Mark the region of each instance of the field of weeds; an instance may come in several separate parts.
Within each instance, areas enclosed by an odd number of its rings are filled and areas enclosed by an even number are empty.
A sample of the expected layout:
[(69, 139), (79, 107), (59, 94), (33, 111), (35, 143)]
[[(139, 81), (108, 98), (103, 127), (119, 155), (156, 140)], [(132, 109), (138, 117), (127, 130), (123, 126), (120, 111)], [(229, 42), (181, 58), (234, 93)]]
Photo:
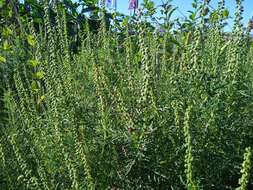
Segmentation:
[[(253, 48), (250, 33), (253, 26), (252, 21), (246, 28), (241, 24), (243, 7), (240, 0), (237, 0), (237, 8), (232, 31), (224, 33), (224, 24), (229, 15), (223, 0), (219, 2), (217, 9), (210, 11), (208, 0), (201, 3), (193, 2), (194, 11), (188, 20), (177, 22), (170, 19), (174, 9), (169, 3), (164, 5), (159, 27), (151, 22), (153, 6), (149, 4), (132, 17), (125, 17), (121, 22), (117, 21), (117, 15), (109, 24), (104, 9), (101, 9), (96, 26), (87, 21), (81, 26), (68, 22), (68, 15), (62, 3), (57, 1), (40, 1), (43, 20), (39, 22), (31, 17), (21, 17), (17, 9), (9, 4), (0, 4), (0, 120), (0, 190), (23, 190), (33, 189), (50, 190), (96, 190), (140, 190), (144, 189), (165, 190), (200, 190), (253, 189), (252, 151), (253, 145), (253, 80), (252, 76)], [(1, 10), (10, 8), (11, 12), (6, 15)]]

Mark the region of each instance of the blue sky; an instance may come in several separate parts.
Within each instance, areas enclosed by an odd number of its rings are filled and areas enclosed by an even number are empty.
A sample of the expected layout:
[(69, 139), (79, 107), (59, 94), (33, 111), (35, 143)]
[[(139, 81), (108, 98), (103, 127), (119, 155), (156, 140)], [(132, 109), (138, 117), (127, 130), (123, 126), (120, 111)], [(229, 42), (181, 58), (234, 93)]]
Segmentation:
[[(180, 11), (176, 11), (174, 14), (174, 17), (183, 17), (182, 14), (183, 14), (187, 15), (187, 11), (192, 9), (191, 5), (193, 1), (194, 0), (173, 0), (172, 3), (174, 6), (178, 7)], [(253, 13), (253, 0), (244, 0), (243, 4), (244, 8), (244, 16), (243, 23), (246, 25), (248, 22), (251, 17), (252, 19)], [(117, 10), (120, 12), (127, 14), (129, 14), (128, 5), (128, 0), (118, 0), (117, 3)], [(231, 16), (233, 17), (234, 15), (236, 4), (236, 0), (226, 0), (226, 5), (229, 10)], [(218, 1), (219, 0), (211, 0), (211, 3), (212, 7), (217, 7)], [(153, 2), (157, 5), (163, 4), (161, 2), (161, 1), (162, 0), (153, 0)], [(232, 27), (233, 25), (232, 19), (230, 19), (229, 22), (229, 26)], [(140, 5), (143, 1), (144, 0), (139, 0)]]

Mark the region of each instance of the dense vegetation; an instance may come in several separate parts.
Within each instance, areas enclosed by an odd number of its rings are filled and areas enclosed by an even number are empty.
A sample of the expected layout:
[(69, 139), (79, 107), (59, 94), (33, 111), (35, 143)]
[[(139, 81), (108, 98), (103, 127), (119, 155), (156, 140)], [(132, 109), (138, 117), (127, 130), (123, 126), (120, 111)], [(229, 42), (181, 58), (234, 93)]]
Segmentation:
[[(131, 18), (127, 17), (121, 22), (116, 20), (109, 25), (103, 8), (99, 18), (99, 27), (94, 29), (87, 19), (82, 20), (83, 27), (73, 33), (66, 16), (71, 13), (69, 8), (56, 1), (45, 2), (39, 5), (43, 19), (37, 24), (33, 16), (21, 16), (12, 11), (0, 17), (0, 98), (0, 189), (79, 189), (186, 189), (190, 190), (205, 189), (236, 189), (240, 190), (253, 189), (252, 155), (253, 137), (253, 80), (252, 76), (253, 50), (250, 34), (252, 23), (246, 28), (241, 24), (243, 7), (241, 0), (237, 0), (237, 9), (232, 33), (224, 33), (224, 26), (229, 15), (224, 0), (220, 0), (218, 9), (209, 11), (209, 0), (200, 3), (196, 0), (192, 2), (194, 10), (186, 20), (174, 21), (170, 19), (174, 10), (169, 1), (161, 7), (162, 16), (155, 26), (151, 21), (156, 20), (154, 4), (148, 0), (144, 2), (144, 9), (137, 15)], [(7, 5), (1, 0), (0, 8)]]

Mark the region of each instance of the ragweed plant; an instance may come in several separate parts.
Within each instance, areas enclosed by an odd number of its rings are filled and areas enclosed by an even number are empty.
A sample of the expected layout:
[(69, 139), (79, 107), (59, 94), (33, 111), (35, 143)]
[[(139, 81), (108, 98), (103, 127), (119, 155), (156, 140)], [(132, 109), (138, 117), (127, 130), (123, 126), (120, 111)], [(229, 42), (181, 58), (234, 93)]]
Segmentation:
[[(105, 7), (99, 9), (92, 7), (93, 14), (99, 16), (88, 18), (83, 26), (77, 21), (82, 13), (77, 12), (62, 1), (42, 1), (35, 5), (27, 2), (25, 9), (31, 8), (32, 12), (36, 14), (35, 8), (39, 6), (43, 20), (39, 21), (31, 15), (24, 18), (13, 12), (3, 18), (0, 11), (0, 142), (0, 189), (7, 189), (137, 189), (235, 189), (251, 189), (253, 184), (250, 167), (251, 159), (251, 150), (243, 147), (249, 147), (253, 144), (252, 63), (253, 48), (249, 27), (246, 31), (242, 24), (242, 1), (237, 1), (237, 6), (233, 31), (224, 32), (224, 25), (230, 16), (224, 0), (220, 0), (217, 10), (213, 10), (209, 1), (201, 1), (193, 0), (194, 11), (185, 19), (172, 20), (174, 8), (168, 0), (156, 11), (152, 1), (145, 1), (140, 14), (125, 19), (117, 13), (113, 14), (114, 22), (110, 23)], [(154, 12), (161, 10), (162, 18), (154, 16)], [(16, 8), (4, 6), (7, 12)], [(241, 167), (241, 156), (244, 155), (244, 161)], [(97, 23), (97, 28), (89, 23)], [(239, 186), (237, 182), (240, 175)]]
[(248, 189), (248, 186), (250, 174), (252, 166), (251, 167), (252, 160), (251, 162), (252, 158), (252, 152), (251, 147), (250, 149), (249, 147), (245, 149), (244, 158), (244, 160), (242, 164), (241, 173), (241, 178), (239, 180), (239, 184), (241, 186), (236, 189), (240, 190), (244, 190)]

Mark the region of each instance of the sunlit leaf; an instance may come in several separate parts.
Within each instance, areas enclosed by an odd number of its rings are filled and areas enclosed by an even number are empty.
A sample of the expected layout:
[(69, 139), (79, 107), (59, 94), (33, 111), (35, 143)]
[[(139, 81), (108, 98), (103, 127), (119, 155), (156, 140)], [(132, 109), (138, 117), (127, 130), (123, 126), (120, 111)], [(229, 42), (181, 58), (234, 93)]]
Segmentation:
[(39, 79), (43, 79), (45, 74), (43, 71), (39, 71), (34, 74), (34, 78)]
[(40, 103), (44, 102), (45, 98), (45, 95), (43, 95), (39, 97), (37, 104), (42, 104)]
[(39, 90), (37, 83), (34, 81), (32, 81), (31, 87), (34, 92), (38, 92)]
[(196, 14), (194, 13), (189, 16), (189, 17), (191, 20), (195, 20)]
[(1, 56), (0, 57), (0, 63), (6, 63), (6, 58), (5, 58)]
[(226, 18), (229, 16), (229, 12), (228, 9), (225, 9), (223, 12), (223, 17)]
[(34, 47), (36, 42), (35, 39), (36, 38), (32, 35), (28, 35), (27, 38), (27, 40), (28, 44)]
[(3, 44), (3, 50), (7, 51), (10, 50), (11, 50), (11, 46), (6, 39)]
[(28, 60), (28, 62), (27, 63), (33, 67), (35, 67), (40, 63), (36, 60)]
[(0, 8), (2, 8), (4, 4), (4, 0), (0, 0)]
[(3, 33), (3, 36), (7, 37), (13, 34), (12, 30), (8, 27), (5, 27), (3, 30), (2, 35)]
[(129, 21), (129, 17), (125, 17), (122, 22), (123, 27), (124, 26), (127, 26)]

